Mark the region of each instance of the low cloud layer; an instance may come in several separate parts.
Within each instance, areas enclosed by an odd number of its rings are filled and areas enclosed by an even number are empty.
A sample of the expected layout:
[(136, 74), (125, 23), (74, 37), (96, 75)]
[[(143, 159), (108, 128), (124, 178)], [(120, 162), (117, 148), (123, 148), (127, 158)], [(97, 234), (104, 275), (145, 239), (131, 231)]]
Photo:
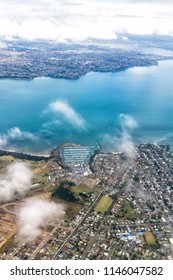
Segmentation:
[(131, 131), (137, 128), (138, 128), (138, 124), (136, 120), (132, 117), (129, 115), (125, 114), (121, 114), (120, 117), (120, 122), (122, 130), (126, 132), (127, 131)]
[(2, 148), (6, 147), (7, 143), (7, 141), (6, 137), (0, 135), (0, 149), (4, 149)]
[(104, 142), (106, 142), (112, 150), (116, 150), (120, 152), (122, 152), (126, 155), (128, 159), (132, 159), (134, 158), (136, 154), (133, 140), (132, 136), (132, 132), (139, 127), (135, 119), (132, 117), (126, 114), (121, 114), (119, 117), (119, 121), (121, 130), (119, 133), (119, 137), (115, 135), (106, 134), (104, 137)]
[(86, 122), (83, 117), (72, 108), (67, 102), (63, 101), (56, 100), (55, 102), (50, 103), (49, 108), (49, 110), (55, 114), (59, 115), (61, 117), (75, 128), (85, 130), (86, 128)]
[(118, 149), (126, 155), (129, 159), (133, 159), (134, 158), (136, 154), (135, 152), (134, 143), (131, 135), (133, 131), (134, 130), (139, 127), (135, 119), (128, 115), (124, 114), (120, 115), (120, 116), (120, 122), (122, 131), (119, 143)]
[(42, 229), (52, 221), (56, 218), (62, 218), (64, 215), (64, 207), (63, 205), (48, 201), (34, 198), (30, 198), (23, 204), (19, 211), (18, 216), (19, 222), (18, 239), (23, 242), (30, 242), (35, 240), (42, 233)]
[(30, 188), (31, 184), (32, 177), (32, 173), (28, 165), (24, 163), (16, 162), (18, 163), (13, 163), (7, 167), (6, 173), (1, 175), (0, 176), (0, 202), (5, 202), (16, 198), (25, 195)]
[(26, 139), (35, 140), (38, 138), (32, 134), (32, 133), (24, 131), (22, 131), (17, 127), (13, 127), (15, 128), (11, 128), (8, 132), (8, 136), (12, 139), (19, 139), (23, 140)]
[(36, 141), (39, 139), (31, 133), (26, 131), (21, 131), (20, 128), (16, 127), (13, 127), (15, 128), (11, 128), (6, 134), (0, 134), (0, 149), (3, 149), (8, 147), (14, 140), (20, 141), (27, 140), (32, 141)]
[(93, 38), (96, 39), (115, 39), (118, 33), (143, 34), (149, 35), (153, 34), (168, 35), (173, 35), (173, 2), (170, 0), (165, 1), (133, 0), (90, 0), (86, 1), (82, 0), (40, 0), (36, 1), (32, 0), (28, 1), (16, 0), (17, 1), (9, 0), (4, 1), (0, 0), (0, 36), (3, 36), (8, 39), (13, 38), (14, 36), (29, 40), (40, 39), (46, 39), (61, 42), (67, 40), (85, 40)]

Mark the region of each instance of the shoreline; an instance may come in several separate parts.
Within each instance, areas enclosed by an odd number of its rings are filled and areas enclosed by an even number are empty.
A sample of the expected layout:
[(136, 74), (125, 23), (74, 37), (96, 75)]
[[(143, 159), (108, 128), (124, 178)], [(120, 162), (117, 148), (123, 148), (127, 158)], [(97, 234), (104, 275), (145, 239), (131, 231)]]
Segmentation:
[(50, 154), (42, 154), (29, 152), (25, 152), (14, 150), (6, 150), (0, 149), (0, 153), (2, 151), (12, 153), (20, 153), (33, 156), (39, 156), (46, 157), (50, 157)]
[[(30, 153), (20, 152), (13, 150), (4, 150), (0, 149), (0, 157), (3, 156), (12, 156), (15, 158), (31, 160), (46, 160), (46, 161), (52, 158), (53, 157), (53, 153), (55, 149), (58, 149), (61, 145), (65, 145), (63, 144), (60, 145), (54, 149), (52, 151), (50, 154), (34, 154)], [(171, 146), (170, 144), (155, 144), (151, 143), (147, 142), (149, 143), (139, 143), (134, 145), (135, 148), (142, 145), (149, 145), (158, 146), (164, 148), (165, 148), (172, 153)], [(95, 152), (100, 151), (108, 153), (122, 153), (122, 152), (117, 150), (117, 151), (108, 150), (102, 149), (101, 145), (99, 143), (100, 149), (96, 149)], [(79, 144), (74, 144), (77, 145), (81, 145)]]
[(25, 81), (30, 82), (36, 80), (36, 81), (38, 80), (39, 81), (47, 79), (60, 80), (68, 80), (70, 81), (77, 80), (85, 76), (90, 73), (98, 73), (102, 74), (109, 73), (116, 73), (128, 71), (130, 69), (136, 68), (151, 67), (158, 67), (160, 62), (165, 61), (173, 61), (173, 57), (165, 57), (162, 59), (158, 59), (154, 65), (154, 63), (150, 65), (146, 65), (136, 66), (136, 65), (121, 69), (109, 71), (89, 71), (80, 75), (81, 76), (75, 77), (52, 77), (48, 76), (34, 77), (16, 77), (18, 78), (12, 77), (0, 77), (0, 80), (18, 81)]
[(51, 159), (52, 156), (50, 155), (46, 155), (45, 153), (45, 155), (28, 153), (20, 152), (13, 150), (4, 150), (0, 149), (0, 156), (13, 156), (15, 158), (22, 159), (33, 160), (37, 161), (42, 160), (47, 160)]

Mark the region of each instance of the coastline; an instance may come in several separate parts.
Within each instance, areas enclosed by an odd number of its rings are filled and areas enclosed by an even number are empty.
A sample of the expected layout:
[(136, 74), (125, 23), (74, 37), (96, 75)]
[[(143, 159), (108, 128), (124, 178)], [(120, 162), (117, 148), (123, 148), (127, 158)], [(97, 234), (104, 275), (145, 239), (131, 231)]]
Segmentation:
[(37, 154), (27, 153), (15, 151), (16, 150), (2, 150), (1, 148), (0, 152), (0, 156), (7, 156), (9, 155), (14, 157), (15, 158), (22, 159), (33, 160), (37, 161), (42, 160), (48, 160), (53, 156), (49, 155), (43, 154), (45, 155)]
[(159, 66), (159, 63), (163, 61), (172, 61), (173, 59), (173, 57), (163, 57), (163, 59), (159, 59), (152, 64), (147, 65), (135, 65), (127, 67), (121, 69), (101, 71), (99, 70), (91, 71), (87, 71), (84, 73), (82, 73), (75, 77), (65, 76), (64, 77), (60, 76), (54, 77), (56, 76), (47, 76), (23, 77), (2, 77), (0, 75), (0, 80), (4, 80), (21, 81), (28, 81), (28, 82), (36, 80), (54, 79), (74, 80), (79, 80), (80, 78), (85, 76), (90, 73), (113, 73), (117, 74), (116, 73), (128, 71), (130, 69), (136, 68), (151, 67)]

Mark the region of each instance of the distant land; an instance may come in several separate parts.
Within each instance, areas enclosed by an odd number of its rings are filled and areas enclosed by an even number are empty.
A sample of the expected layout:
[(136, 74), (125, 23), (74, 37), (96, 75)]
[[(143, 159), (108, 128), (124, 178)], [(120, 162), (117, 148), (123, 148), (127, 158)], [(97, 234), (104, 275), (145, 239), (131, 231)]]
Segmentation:
[(75, 79), (84, 75), (89, 72), (116, 72), (125, 70), (132, 67), (152, 66), (158, 64), (158, 61), (166, 59), (172, 59), (173, 55), (169, 55), (163, 52), (159, 52), (159, 49), (163, 47), (164, 51), (167, 45), (167, 50), (172, 51), (170, 42), (172, 38), (168, 37), (164, 37), (160, 40), (159, 37), (131, 36), (127, 40), (95, 41), (90, 41), (86, 43), (75, 43), (71, 42), (60, 44), (54, 42), (40, 41), (34, 41), (34, 42), (18, 40), (0, 42), (0, 78), (17, 79), (26, 79), (31, 80), (35, 78), (43, 77)]

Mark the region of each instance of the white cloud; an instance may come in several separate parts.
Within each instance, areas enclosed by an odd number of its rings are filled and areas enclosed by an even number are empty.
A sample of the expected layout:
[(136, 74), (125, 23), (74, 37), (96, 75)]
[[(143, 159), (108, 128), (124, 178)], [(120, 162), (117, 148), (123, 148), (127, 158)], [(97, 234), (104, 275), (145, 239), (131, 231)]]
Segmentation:
[(15, 128), (11, 128), (8, 132), (8, 137), (10, 137), (12, 139), (18, 139), (25, 140), (23, 139), (37, 140), (37, 137), (33, 135), (33, 134), (29, 132), (22, 131), (17, 127), (13, 127)]
[(129, 159), (133, 159), (134, 158), (136, 154), (133, 141), (131, 136), (127, 131), (123, 131), (120, 141), (118, 148), (120, 152), (123, 152)]
[(9, 145), (10, 147), (11, 141), (17, 140), (20, 141), (24, 140), (37, 141), (38, 141), (38, 137), (37, 137), (31, 133), (26, 131), (21, 131), (20, 128), (16, 127), (9, 129), (7, 133), (5, 134), (0, 135), (0, 149), (3, 149), (8, 147)]
[(5, 146), (6, 148), (7, 142), (6, 136), (5, 138), (3, 135), (0, 135), (0, 149), (3, 149)]
[(132, 135), (131, 135), (134, 130), (138, 128), (138, 124), (134, 118), (126, 114), (121, 114), (119, 118), (120, 125), (121, 127), (121, 131), (118, 133), (116, 133), (120, 135), (119, 136), (113, 135), (108, 134), (104, 135), (103, 140), (111, 150), (115, 151), (118, 150), (119, 152), (123, 152), (127, 157), (128, 159), (132, 159), (134, 158), (136, 154), (134, 141), (133, 140)]
[(76, 112), (67, 102), (63, 101), (56, 100), (56, 101), (49, 104), (49, 110), (50, 110), (55, 113), (61, 115), (67, 122), (71, 124), (75, 127), (79, 129), (81, 129), (85, 130), (86, 128), (86, 122), (81, 115)]
[(64, 215), (64, 206), (60, 204), (56, 204), (53, 202), (48, 201), (34, 198), (27, 199), (20, 209), (18, 214), (19, 224), (18, 239), (23, 242), (30, 242), (34, 240), (41, 234), (43, 227), (50, 223), (50, 222), (56, 218), (62, 218)]
[(132, 117), (126, 114), (122, 114), (121, 116), (120, 114), (120, 120), (122, 132), (121, 138), (120, 139), (119, 150), (125, 153), (126, 156), (131, 159), (135, 157), (136, 154), (133, 141), (131, 134), (131, 132), (137, 128), (138, 128), (138, 125), (135, 119)]
[(20, 163), (19, 162), (11, 164), (7, 168), (7, 170), (5, 174), (0, 175), (0, 202), (5, 202), (13, 199), (19, 196), (21, 196), (25, 195), (30, 188), (31, 184), (32, 177), (32, 173), (28, 165), (24, 163)]
[(125, 114), (121, 114), (120, 116), (120, 120), (121, 126), (123, 130), (133, 130), (137, 128), (138, 126), (138, 124), (134, 118), (129, 115)]
[(77, 40), (85, 40), (89, 38), (108, 39), (115, 39), (117, 33), (146, 34), (150, 34), (173, 35), (173, 1), (123, 1), (91, 0), (87, 1), (81, 0), (66, 1), (60, 0), (41, 0), (35, 1), (7, 0), (5, 2), (0, 0), (0, 35), (7, 36), (18, 36), (25, 39), (46, 39), (58, 41), (63, 41), (68, 39)]

